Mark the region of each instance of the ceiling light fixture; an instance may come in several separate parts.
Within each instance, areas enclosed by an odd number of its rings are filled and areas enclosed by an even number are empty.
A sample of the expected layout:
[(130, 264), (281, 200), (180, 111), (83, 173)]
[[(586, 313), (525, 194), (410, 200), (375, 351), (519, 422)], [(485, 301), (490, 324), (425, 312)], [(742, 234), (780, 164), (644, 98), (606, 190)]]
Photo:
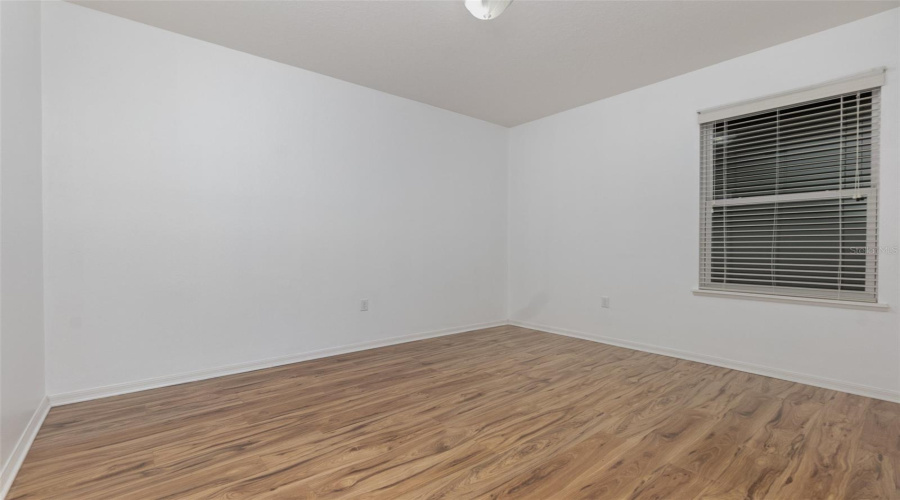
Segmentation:
[(490, 20), (495, 18), (504, 12), (504, 11), (513, 0), (465, 0), (465, 6), (470, 13), (475, 17), (482, 20)]

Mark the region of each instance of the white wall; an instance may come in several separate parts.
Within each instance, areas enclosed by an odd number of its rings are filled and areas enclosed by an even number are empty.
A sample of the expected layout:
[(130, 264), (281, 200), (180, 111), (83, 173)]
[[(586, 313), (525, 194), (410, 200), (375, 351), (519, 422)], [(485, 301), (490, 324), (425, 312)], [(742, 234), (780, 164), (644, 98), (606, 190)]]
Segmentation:
[(0, 461), (4, 477), (0, 478), (0, 491), (8, 482), (9, 468), (11, 456), (45, 395), (42, 261), (41, 104), (40, 29), (40, 4), (35, 2), (2, 1), (0, 5)]
[[(47, 3), (43, 12), (45, 246), (48, 393), (57, 394), (399, 336), (505, 320), (507, 130), (501, 127), (70, 4)], [(361, 298), (371, 299), (371, 311), (358, 312)]]
[[(861, 391), (896, 398), (900, 397), (900, 268), (897, 254), (879, 256), (879, 300), (892, 306), (891, 312), (873, 312), (802, 305), (692, 296), (698, 278), (699, 148), (697, 110), (810, 85), (885, 65), (889, 68), (882, 96), (882, 151), (879, 226), (881, 246), (898, 246), (900, 183), (898, 163), (898, 79), (898, 9), (881, 14), (514, 128), (510, 133), (510, 172), (509, 289), (511, 320), (573, 333), (622, 341), (725, 361), (730, 360), (782, 373), (793, 372), (805, 380), (831, 379)], [(600, 309), (600, 296), (611, 297), (611, 309)]]

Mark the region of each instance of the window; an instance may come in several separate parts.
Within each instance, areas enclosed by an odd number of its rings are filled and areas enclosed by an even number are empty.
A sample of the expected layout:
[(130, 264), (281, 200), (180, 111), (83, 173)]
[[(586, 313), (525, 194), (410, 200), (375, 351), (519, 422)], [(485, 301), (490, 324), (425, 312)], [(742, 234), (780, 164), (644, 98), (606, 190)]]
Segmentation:
[[(861, 302), (876, 302), (878, 156), (880, 87), (870, 87), (761, 110), (761, 104), (737, 106), (738, 111), (757, 110), (732, 117), (718, 110), (705, 118), (701, 112), (701, 216), (700, 289), (793, 296)], [(821, 89), (817, 93), (801, 92), (795, 99), (822, 94)], [(777, 102), (786, 102), (781, 95)]]

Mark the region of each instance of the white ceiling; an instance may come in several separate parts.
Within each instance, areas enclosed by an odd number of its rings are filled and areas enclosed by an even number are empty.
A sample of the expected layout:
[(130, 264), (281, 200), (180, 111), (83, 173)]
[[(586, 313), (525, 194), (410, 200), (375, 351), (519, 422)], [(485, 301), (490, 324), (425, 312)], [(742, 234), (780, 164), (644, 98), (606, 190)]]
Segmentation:
[(76, 3), (102, 11), (505, 126), (513, 126), (649, 84), (899, 6), (897, 1), (730, 1), (726, 2), (634, 1), (515, 1), (500, 18), (490, 21), (477, 20), (466, 11), (462, 1), (77, 1)]

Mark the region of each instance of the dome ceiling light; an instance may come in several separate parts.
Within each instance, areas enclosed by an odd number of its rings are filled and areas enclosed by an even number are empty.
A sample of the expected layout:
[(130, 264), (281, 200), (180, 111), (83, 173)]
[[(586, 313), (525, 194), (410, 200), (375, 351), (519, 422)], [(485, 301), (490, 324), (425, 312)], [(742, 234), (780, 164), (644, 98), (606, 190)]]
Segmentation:
[(470, 13), (475, 17), (481, 20), (491, 20), (501, 15), (513, 0), (465, 0), (465, 6)]

